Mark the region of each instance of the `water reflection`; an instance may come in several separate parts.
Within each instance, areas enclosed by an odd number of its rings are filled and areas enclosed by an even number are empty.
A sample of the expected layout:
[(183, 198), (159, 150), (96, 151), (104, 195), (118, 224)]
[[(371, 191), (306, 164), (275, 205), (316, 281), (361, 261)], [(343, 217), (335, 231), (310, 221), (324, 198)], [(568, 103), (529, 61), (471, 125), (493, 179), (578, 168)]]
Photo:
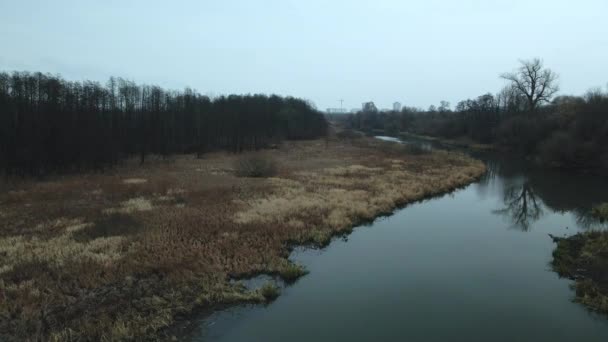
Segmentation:
[(510, 220), (512, 226), (525, 231), (533, 230), (534, 223), (540, 219), (546, 212), (572, 213), (576, 219), (578, 227), (585, 230), (596, 229), (606, 229), (608, 225), (600, 221), (591, 215), (591, 210), (593, 206), (608, 200), (608, 181), (601, 177), (576, 174), (541, 168), (528, 162), (495, 154), (486, 153), (473, 155), (484, 161), (489, 172), (480, 181), (479, 191), (486, 193), (493, 193), (503, 199), (503, 205), (492, 212)]
[(408, 139), (408, 143), (422, 144), (426, 148), (431, 148), (455, 150), (469, 154), (476, 158), (481, 159), (486, 164), (487, 172), (480, 181), (477, 189), (479, 197), (496, 196), (502, 199), (502, 204), (493, 213), (502, 216), (510, 221), (512, 226), (524, 231), (532, 230), (535, 222), (542, 218), (544, 214), (553, 212), (573, 214), (579, 229), (588, 230), (608, 229), (608, 223), (603, 223), (591, 215), (591, 209), (596, 205), (608, 201), (608, 178), (604, 177), (565, 172), (536, 166), (531, 162), (501, 153), (491, 152), (480, 152), (455, 148), (427, 141), (421, 141), (417, 139)]
[(539, 219), (544, 214), (542, 204), (536, 195), (532, 187), (527, 180), (522, 186), (511, 186), (505, 190), (504, 197), (505, 208), (494, 210), (494, 213), (505, 217), (509, 218), (513, 226), (522, 230), (523, 231), (529, 231), (532, 224)]
[(582, 211), (576, 210), (574, 213), (576, 220), (578, 226), (583, 228), (586, 230), (601, 230), (608, 229), (608, 225), (606, 222), (602, 222), (591, 214), (590, 210), (586, 211)]
[[(533, 167), (530, 163), (496, 153), (474, 156), (486, 162), (488, 172), (478, 183), (449, 195), (455, 199), (441, 197), (411, 206), (384, 220), (373, 221), (374, 229), (355, 230), (347, 243), (334, 242), (326, 251), (299, 252), (291, 257), (311, 270), (310, 274), (291, 286), (271, 306), (250, 308), (214, 317), (201, 323), (201, 341), (334, 341), (345, 340), (370, 341), (381, 340), (444, 341), (448, 340), (477, 341), (545, 341), (605, 341), (608, 328), (606, 321), (590, 319), (584, 309), (568, 301), (572, 294), (567, 282), (559, 279), (546, 268), (554, 245), (545, 233), (559, 236), (576, 232), (576, 227), (566, 231), (566, 226), (576, 224), (582, 229), (598, 228), (598, 222), (589, 215), (590, 208), (600, 202), (608, 201), (608, 180), (589, 176), (585, 177)], [(502, 217), (518, 229), (535, 232), (504, 234)]]

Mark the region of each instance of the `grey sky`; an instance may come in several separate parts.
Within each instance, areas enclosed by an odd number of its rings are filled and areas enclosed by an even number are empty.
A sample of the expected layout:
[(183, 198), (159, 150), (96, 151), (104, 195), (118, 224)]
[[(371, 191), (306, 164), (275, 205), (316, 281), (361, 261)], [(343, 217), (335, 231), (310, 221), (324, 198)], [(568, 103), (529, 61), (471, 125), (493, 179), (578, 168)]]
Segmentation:
[(394, 100), (407, 105), (425, 107), (445, 99), (453, 104), (460, 100), (499, 90), (503, 84), (497, 75), (517, 67), (517, 59), (539, 57), (560, 75), (561, 93), (580, 94), (592, 87), (605, 86), (608, 81), (608, 1), (604, 0), (465, 0), (367, 1), (293, 0), (241, 1), (233, 0), (134, 1), (122, 0), (56, 0), (52, 1), (0, 0), (0, 70), (23, 70), (59, 73), (69, 80), (93, 79), (105, 82), (112, 75), (178, 89), (189, 86), (208, 94), (245, 93), (273, 93), (308, 98), (320, 108), (339, 107), (339, 99), (343, 98), (347, 109), (360, 107), (362, 101), (373, 100), (381, 108), (389, 107)]

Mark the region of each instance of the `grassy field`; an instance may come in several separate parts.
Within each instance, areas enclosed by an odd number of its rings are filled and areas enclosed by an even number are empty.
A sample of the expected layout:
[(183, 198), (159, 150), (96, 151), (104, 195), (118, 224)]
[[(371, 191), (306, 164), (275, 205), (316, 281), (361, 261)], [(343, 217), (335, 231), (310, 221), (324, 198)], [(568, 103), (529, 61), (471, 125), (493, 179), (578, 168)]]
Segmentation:
[(41, 340), (63, 341), (83, 340), (168, 339), (167, 330), (179, 317), (186, 317), (192, 310), (242, 302), (265, 302), (277, 296), (277, 290), (267, 286), (251, 291), (229, 280), (256, 274), (276, 274), (287, 280), (295, 280), (306, 271), (287, 260), (290, 245), (311, 243), (322, 246), (334, 235), (348, 233), (356, 224), (390, 212), (398, 206), (468, 184), (486, 171), (482, 163), (458, 154), (435, 152), (429, 154), (411, 153), (403, 145), (353, 137), (345, 140), (286, 142), (277, 149), (256, 152), (256, 156), (276, 161), (276, 176), (267, 178), (238, 177), (235, 167), (240, 156), (223, 153), (207, 154), (201, 160), (191, 156), (178, 156), (168, 160), (151, 160), (141, 167), (133, 161), (107, 173), (67, 176), (44, 181), (4, 184), (0, 196), (0, 340), (30, 341)]

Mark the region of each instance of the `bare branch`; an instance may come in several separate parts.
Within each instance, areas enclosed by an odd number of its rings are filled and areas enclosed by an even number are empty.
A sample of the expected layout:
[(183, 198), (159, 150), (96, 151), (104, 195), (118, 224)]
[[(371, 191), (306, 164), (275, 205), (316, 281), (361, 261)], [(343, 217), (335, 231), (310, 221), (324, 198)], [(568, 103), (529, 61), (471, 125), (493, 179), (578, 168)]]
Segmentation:
[(516, 72), (502, 74), (501, 78), (511, 82), (513, 88), (521, 95), (526, 96), (528, 103), (528, 110), (535, 111), (539, 104), (550, 101), (551, 97), (560, 90), (557, 84), (558, 75), (549, 69), (543, 69), (543, 63), (541, 59), (536, 58), (531, 60), (520, 60), (521, 65)]

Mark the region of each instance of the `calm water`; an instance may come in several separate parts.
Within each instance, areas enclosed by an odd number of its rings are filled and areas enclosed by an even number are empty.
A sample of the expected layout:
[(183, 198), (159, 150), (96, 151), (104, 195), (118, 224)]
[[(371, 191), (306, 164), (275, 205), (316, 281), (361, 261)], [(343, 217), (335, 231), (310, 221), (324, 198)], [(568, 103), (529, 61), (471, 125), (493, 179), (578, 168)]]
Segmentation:
[(489, 172), (481, 181), (448, 195), (409, 205), (390, 216), (358, 228), (346, 240), (338, 239), (324, 250), (296, 250), (291, 258), (307, 266), (310, 274), (284, 289), (282, 295), (270, 305), (240, 307), (217, 313), (199, 322), (193, 341), (508, 341), (608, 341), (608, 319), (591, 313), (571, 300), (574, 294), (567, 279), (560, 279), (548, 266), (554, 246), (548, 234), (563, 236), (583, 230), (605, 228), (588, 217), (588, 211), (595, 202), (608, 201), (608, 181), (597, 177), (572, 175), (533, 168), (521, 162), (501, 158), (495, 154), (477, 155), (487, 163)]

